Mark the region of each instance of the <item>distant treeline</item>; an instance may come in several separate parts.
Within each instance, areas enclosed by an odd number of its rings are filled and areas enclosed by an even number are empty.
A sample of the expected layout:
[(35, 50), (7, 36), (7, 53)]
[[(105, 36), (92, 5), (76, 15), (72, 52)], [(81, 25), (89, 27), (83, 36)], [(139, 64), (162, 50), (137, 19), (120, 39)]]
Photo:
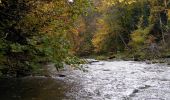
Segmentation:
[(73, 51), (77, 54), (82, 56), (90, 54), (104, 54), (113, 56), (114, 55), (121, 54), (127, 57), (135, 57), (143, 59), (147, 58), (149, 59), (169, 56), (170, 54), (170, 1), (168, 0), (93, 0), (93, 4), (91, 6), (88, 10), (88, 15), (86, 16), (82, 15), (77, 22), (76, 27), (77, 25), (77, 31), (74, 33), (79, 33), (76, 38), (80, 38), (79, 41), (75, 40), (75, 48)]

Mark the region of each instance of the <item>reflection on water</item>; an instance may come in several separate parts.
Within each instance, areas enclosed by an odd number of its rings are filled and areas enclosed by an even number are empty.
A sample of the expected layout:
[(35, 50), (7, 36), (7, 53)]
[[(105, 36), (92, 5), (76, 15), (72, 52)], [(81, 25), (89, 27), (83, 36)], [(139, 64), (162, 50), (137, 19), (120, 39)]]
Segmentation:
[(170, 100), (170, 67), (165, 64), (147, 64), (143, 62), (123, 61), (96, 61), (94, 60), (89, 64), (84, 65), (85, 72), (78, 70), (65, 71), (61, 73), (67, 76), (61, 78), (53, 76), (54, 78), (33, 77), (18, 79), (0, 79), (0, 100)]
[(0, 100), (58, 100), (67, 99), (67, 97), (65, 95), (66, 92), (70, 92), (68, 91), (71, 90), (71, 86), (73, 86), (73, 85), (69, 83), (69, 85), (65, 82), (62, 80), (57, 80), (49, 78), (25, 78), (23, 79), (1, 79), (0, 82)]

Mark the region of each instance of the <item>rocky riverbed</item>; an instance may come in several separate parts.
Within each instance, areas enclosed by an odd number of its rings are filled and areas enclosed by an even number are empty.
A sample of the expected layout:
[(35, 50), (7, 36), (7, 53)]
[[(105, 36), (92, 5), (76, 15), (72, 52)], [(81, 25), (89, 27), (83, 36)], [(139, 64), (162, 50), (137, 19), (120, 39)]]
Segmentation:
[(64, 75), (63, 77), (55, 76), (55, 73), (52, 78), (42, 77), (33, 77), (18, 79), (6, 79), (0, 80), (0, 96), (1, 100), (170, 100), (170, 66), (166, 64), (147, 64), (146, 62), (124, 61), (97, 61), (91, 59), (89, 64), (82, 65), (83, 70), (68, 70), (59, 72)]

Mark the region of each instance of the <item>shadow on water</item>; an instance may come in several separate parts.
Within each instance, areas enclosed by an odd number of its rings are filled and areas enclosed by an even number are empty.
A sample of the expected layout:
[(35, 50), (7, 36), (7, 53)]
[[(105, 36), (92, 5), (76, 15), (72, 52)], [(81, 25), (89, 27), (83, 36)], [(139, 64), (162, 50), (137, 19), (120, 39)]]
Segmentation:
[(69, 85), (65, 82), (62, 80), (58, 80), (50, 78), (24, 78), (20, 79), (0, 79), (0, 100), (58, 100), (67, 99), (66, 95), (65, 97), (66, 92), (70, 92), (68, 91), (71, 90), (72, 84), (69, 83)]
[(65, 77), (57, 77), (52, 78), (38, 77), (31, 77), (16, 79), (0, 79), (0, 100), (170, 100), (170, 68), (165, 64), (148, 64), (144, 62), (124, 61), (102, 61), (96, 62), (98, 61), (92, 60), (94, 61), (90, 64), (83, 65), (83, 68), (88, 71), (84, 72), (79, 70), (74, 70), (70, 71), (62, 72)]

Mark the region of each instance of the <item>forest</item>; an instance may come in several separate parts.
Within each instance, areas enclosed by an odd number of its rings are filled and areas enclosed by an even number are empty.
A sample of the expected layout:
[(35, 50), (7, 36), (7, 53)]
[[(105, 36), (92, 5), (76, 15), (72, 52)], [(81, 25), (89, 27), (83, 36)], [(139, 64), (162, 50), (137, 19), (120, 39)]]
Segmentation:
[(168, 0), (0, 0), (0, 76), (10, 76), (14, 77), (27, 76), (33, 74), (39, 73), (42, 65), (53, 62), (57, 68), (62, 68), (64, 64), (78, 64), (83, 63), (82, 58), (94, 57), (99, 59), (106, 58), (114, 58), (127, 59), (132, 58), (136, 60), (149, 60), (163, 58), (170, 58), (170, 1)]

